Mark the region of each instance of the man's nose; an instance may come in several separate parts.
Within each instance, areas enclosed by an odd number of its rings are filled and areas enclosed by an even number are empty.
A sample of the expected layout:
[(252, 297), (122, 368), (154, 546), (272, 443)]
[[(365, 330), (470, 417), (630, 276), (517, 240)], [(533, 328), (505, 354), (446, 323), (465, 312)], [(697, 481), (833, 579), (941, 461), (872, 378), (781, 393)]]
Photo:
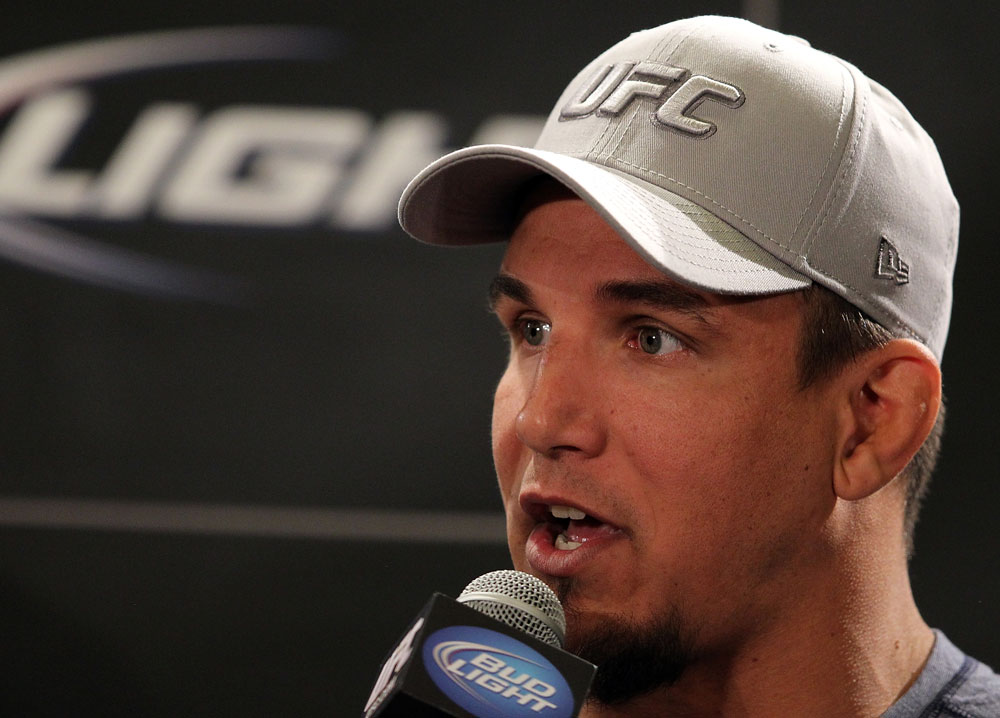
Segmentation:
[(544, 356), (540, 359), (523, 405), (516, 418), (516, 431), (519, 438), (526, 446), (543, 455), (553, 458), (563, 455), (586, 457), (599, 455), (606, 443), (606, 428), (603, 423), (601, 378), (595, 366), (577, 348), (552, 342), (546, 349)]

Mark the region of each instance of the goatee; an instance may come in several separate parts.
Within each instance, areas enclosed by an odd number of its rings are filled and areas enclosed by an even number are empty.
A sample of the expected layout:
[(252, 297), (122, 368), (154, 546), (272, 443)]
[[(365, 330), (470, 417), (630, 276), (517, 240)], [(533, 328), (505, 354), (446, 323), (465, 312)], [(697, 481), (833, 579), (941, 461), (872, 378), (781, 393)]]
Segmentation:
[(567, 623), (571, 626), (583, 626), (582, 630), (570, 630), (567, 639), (567, 650), (597, 665), (598, 669), (590, 691), (589, 698), (608, 705), (620, 704), (657, 689), (668, 687), (676, 682), (695, 658), (690, 638), (685, 635), (675, 610), (665, 610), (664, 615), (641, 621), (625, 614), (602, 616), (590, 625), (573, 608), (569, 590), (558, 591), (566, 607)]

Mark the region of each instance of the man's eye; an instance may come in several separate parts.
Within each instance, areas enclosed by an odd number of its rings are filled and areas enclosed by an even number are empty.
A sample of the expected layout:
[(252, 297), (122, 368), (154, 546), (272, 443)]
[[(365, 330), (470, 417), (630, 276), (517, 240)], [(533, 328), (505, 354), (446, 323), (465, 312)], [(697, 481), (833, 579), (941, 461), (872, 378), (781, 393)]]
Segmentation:
[(520, 322), (520, 328), (522, 336), (525, 342), (533, 346), (538, 346), (545, 343), (551, 330), (551, 326), (547, 323), (541, 320), (535, 319), (525, 319)]
[(645, 353), (653, 355), (664, 355), (675, 351), (683, 347), (682, 343), (674, 336), (670, 333), (662, 329), (653, 327), (645, 327), (638, 330), (636, 337), (635, 342)]

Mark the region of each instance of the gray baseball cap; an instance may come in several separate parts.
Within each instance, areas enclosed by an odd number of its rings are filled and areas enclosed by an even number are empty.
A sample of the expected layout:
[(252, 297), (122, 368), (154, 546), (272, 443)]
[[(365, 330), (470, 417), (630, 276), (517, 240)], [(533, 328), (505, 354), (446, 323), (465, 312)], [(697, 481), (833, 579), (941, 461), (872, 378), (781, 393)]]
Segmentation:
[(534, 148), (482, 144), (450, 153), (424, 169), (405, 189), (398, 207), (401, 226), (414, 237), (429, 243), (451, 245), (504, 241), (510, 237), (527, 184), (541, 175), (553, 177), (584, 199), (647, 261), (681, 283), (721, 294), (758, 295), (797, 290), (816, 282), (841, 295), (898, 336), (915, 338), (941, 359), (949, 326), (959, 211), (933, 141), (892, 94), (845, 61), (810, 47), (807, 42), (732, 17), (697, 17), (635, 33), (599, 56), (576, 76), (558, 100)]

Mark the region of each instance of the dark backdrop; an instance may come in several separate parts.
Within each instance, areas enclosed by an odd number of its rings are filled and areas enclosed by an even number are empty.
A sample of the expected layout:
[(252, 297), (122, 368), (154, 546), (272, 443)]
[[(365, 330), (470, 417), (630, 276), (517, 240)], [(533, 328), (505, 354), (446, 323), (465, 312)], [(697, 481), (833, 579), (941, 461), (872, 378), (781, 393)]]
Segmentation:
[[(412, 172), (446, 149), (477, 141), (530, 135), (570, 77), (594, 55), (633, 30), (698, 13), (740, 14), (737, 2), (575, 3), (304, 2), (7, 3), (0, 28), (0, 392), (0, 712), (6, 715), (357, 716), (385, 652), (433, 589), (454, 595), (476, 574), (508, 565), (489, 453), (489, 404), (505, 351), (483, 300), (499, 249), (439, 250), (408, 242), (393, 222), (394, 199)], [(918, 533), (912, 578), (924, 615), (970, 652), (999, 666), (997, 493), (994, 474), (997, 312), (993, 290), (997, 89), (991, 74), (999, 59), (995, 3), (844, 2), (836, 3), (748, 3), (743, 9), (850, 60), (894, 91), (936, 139), (963, 211), (954, 321), (944, 364), (950, 416), (945, 451)]]

